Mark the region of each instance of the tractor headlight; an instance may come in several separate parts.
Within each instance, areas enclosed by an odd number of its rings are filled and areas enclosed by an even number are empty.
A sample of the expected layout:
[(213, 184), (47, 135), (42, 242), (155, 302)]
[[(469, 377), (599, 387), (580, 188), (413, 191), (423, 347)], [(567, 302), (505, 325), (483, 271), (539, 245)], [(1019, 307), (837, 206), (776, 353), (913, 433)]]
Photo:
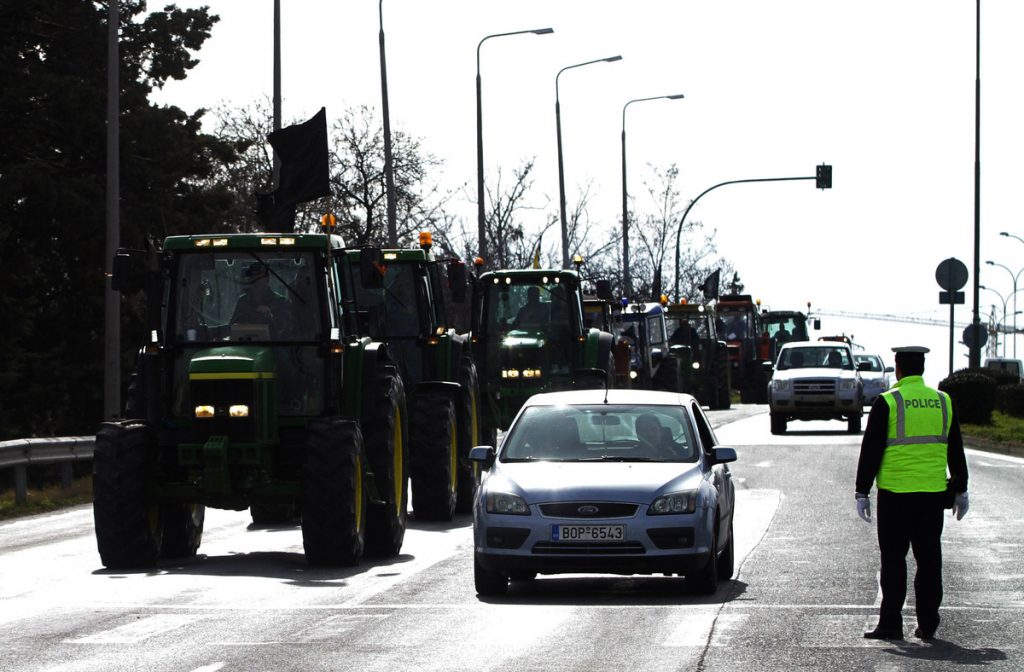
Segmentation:
[(519, 378), (520, 373), (518, 369), (504, 369), (500, 372), (503, 379), (515, 379)]
[(211, 405), (199, 405), (195, 407), (195, 418), (213, 418), (215, 415), (215, 408)]
[(695, 490), (669, 494), (661, 496), (653, 501), (648, 510), (648, 515), (688, 514), (694, 512), (696, 508), (697, 491)]
[(691, 366), (695, 370), (699, 370), (701, 367), (700, 362), (696, 361), (694, 361)]
[(631, 380), (635, 380), (638, 376), (638, 372), (634, 370), (629, 371), (629, 377)]
[(233, 405), (229, 407), (229, 416), (233, 418), (244, 418), (249, 416), (249, 406), (244, 404), (239, 404), (237, 405)]

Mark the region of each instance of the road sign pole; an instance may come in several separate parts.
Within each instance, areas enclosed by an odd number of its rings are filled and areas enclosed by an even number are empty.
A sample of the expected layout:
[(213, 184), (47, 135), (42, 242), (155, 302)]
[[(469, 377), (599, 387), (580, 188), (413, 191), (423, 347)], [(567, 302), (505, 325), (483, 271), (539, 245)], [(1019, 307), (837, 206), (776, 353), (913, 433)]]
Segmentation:
[(951, 299), (950, 304), (950, 315), (949, 338), (949, 371), (948, 375), (952, 377), (954, 364), (954, 314), (955, 304)]

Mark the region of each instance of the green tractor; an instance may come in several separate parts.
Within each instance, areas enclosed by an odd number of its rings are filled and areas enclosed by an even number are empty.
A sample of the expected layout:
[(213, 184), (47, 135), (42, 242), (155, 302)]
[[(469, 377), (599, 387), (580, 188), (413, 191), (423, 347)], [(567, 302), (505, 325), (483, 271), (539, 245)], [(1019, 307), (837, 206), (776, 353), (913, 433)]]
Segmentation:
[(388, 557), (399, 553), (406, 529), (408, 480), (406, 400), (402, 379), (387, 346), (361, 335), (350, 302), (355, 274), (339, 237), (322, 234), (233, 234), (168, 237), (160, 250), (144, 253), (119, 249), (114, 261), (113, 288), (125, 292), (146, 288), (149, 338), (139, 352), (137, 369), (129, 386), (124, 419), (103, 424), (96, 437), (93, 481), (95, 530), (101, 561), (108, 568), (151, 567), (159, 558), (195, 556), (201, 541), (206, 506), (238, 511), (250, 508), (255, 522), (300, 517), (306, 561), (316, 565), (344, 566), (357, 564), (364, 552)]
[(474, 356), (480, 367), (483, 405), (482, 440), (495, 444), (497, 430), (507, 428), (526, 400), (534, 394), (580, 387), (613, 386), (614, 370), (611, 333), (584, 326), (583, 300), (579, 273), (574, 270), (525, 270), (500, 270), (481, 274), (475, 283), (472, 313)]
[(680, 391), (692, 394), (703, 404), (714, 410), (727, 409), (731, 406), (731, 385), (729, 356), (726, 342), (719, 338), (712, 308), (701, 304), (679, 303), (666, 305), (666, 320), (669, 344), (680, 363), (681, 385)]
[(658, 302), (633, 302), (623, 299), (619, 308), (612, 313), (613, 332), (617, 339), (617, 348), (628, 352), (629, 369), (628, 374), (629, 386), (634, 388), (675, 392), (682, 391), (680, 364), (675, 352), (669, 348), (664, 307)]
[(431, 251), (430, 232), (422, 232), (418, 249), (386, 249), (366, 248), (347, 252), (355, 267), (370, 262), (379, 272), (361, 277), (355, 290), (359, 313), (364, 314), (370, 335), (387, 343), (389, 351), (396, 359), (410, 404), (410, 448), (413, 514), (420, 520), (450, 520), (455, 512), (470, 512), (478, 472), (468, 458), (470, 449), (479, 442), (479, 384), (468, 335), (455, 332), (455, 317), (447, 308), (446, 294), (456, 306), (465, 302), (468, 272), (460, 260), (437, 260)]

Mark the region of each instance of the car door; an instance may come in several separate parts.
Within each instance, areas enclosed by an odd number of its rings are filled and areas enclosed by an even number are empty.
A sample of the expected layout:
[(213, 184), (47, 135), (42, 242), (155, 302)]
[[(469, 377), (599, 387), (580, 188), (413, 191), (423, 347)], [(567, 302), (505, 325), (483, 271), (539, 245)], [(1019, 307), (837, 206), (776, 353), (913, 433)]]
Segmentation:
[[(717, 493), (717, 499), (719, 510), (719, 523), (718, 536), (721, 545), (726, 543), (734, 511), (735, 495), (731, 472), (727, 464), (712, 464), (709, 470), (709, 478)], [(694, 402), (690, 406), (696, 430), (703, 448), (702, 459), (705, 465), (711, 464), (711, 451), (718, 443), (710, 424), (701, 407), (698, 403)]]

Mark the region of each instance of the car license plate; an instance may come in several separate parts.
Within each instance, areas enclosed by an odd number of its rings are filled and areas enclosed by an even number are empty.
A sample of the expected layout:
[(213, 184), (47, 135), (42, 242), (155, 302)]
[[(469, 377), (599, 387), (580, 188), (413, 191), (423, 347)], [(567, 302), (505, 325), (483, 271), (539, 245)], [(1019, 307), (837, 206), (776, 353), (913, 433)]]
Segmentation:
[(625, 525), (552, 525), (551, 540), (564, 542), (581, 541), (620, 541), (624, 539)]

